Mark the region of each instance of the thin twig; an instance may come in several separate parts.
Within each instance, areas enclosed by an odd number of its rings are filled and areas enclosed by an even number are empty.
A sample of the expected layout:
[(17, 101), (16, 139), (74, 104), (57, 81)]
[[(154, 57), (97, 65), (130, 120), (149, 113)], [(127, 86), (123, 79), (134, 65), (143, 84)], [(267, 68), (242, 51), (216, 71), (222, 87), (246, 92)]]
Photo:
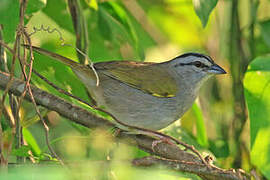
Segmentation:
[(46, 29), (43, 24), (38, 28), (37, 27), (33, 27), (33, 32), (29, 33), (29, 37), (30, 37), (38, 32), (45, 31), (43, 32), (48, 32), (50, 34), (56, 32), (58, 33), (61, 44), (64, 42), (64, 41), (61, 31), (60, 31), (56, 28), (51, 29), (50, 26), (46, 26), (48, 27)]
[[(28, 35), (26, 31), (24, 31), (24, 34), (26, 38), (27, 42), (28, 45), (29, 43), (30, 55), (29, 72), (25, 87), (27, 87), (29, 95), (30, 95), (32, 103), (34, 104), (35, 110), (41, 121), (44, 127), (45, 133), (45, 137), (46, 143), (50, 152), (52, 153), (55, 158), (59, 161), (61, 165), (64, 165), (63, 161), (60, 158), (56, 153), (52, 147), (50, 142), (49, 135), (49, 128), (40, 112), (39, 108), (38, 108), (34, 97), (33, 96), (32, 91), (30, 86), (30, 82), (31, 74), (33, 69), (32, 68), (34, 56), (33, 55), (33, 51), (32, 49), (30, 36)], [(24, 97), (25, 93), (23, 96)]]
[[(0, 166), (2, 166), (2, 165), (5, 160), (3, 153), (4, 143), (3, 135), (3, 131), (1, 121), (0, 123)], [(0, 25), (0, 65), (3, 65), (1, 64), (5, 65), (6, 59), (3, 58), (5, 58), (4, 53), (5, 55), (5, 49), (1, 46), (5, 46), (3, 45), (2, 44), (3, 37), (2, 32), (2, 25)], [(5, 68), (4, 68), (5, 70), (7, 69)]]
[[(25, 9), (27, 4), (27, 0), (21, 0), (20, 3), (20, 11), (19, 13), (20, 17), (18, 26), (17, 26), (15, 43), (13, 48), (14, 52), (12, 60), (12, 64), (11, 73), (14, 77), (15, 63), (17, 57), (17, 53), (20, 54), (20, 43), (22, 34), (22, 30), (24, 25), (24, 17)], [(9, 145), (7, 154), (11, 153), (13, 141), (14, 137), (18, 137), (16, 138), (17, 144), (16, 142), (16, 147), (19, 148), (21, 144), (20, 145), (21, 139), (21, 131), (19, 115), (18, 114), (20, 113), (15, 113), (19, 111), (18, 109), (18, 105), (16, 100), (12, 95), (10, 96), (9, 96), (12, 113), (15, 119), (15, 122), (13, 126), (12, 127), (12, 140), (10, 144)], [(7, 94), (4, 95), (2, 100), (4, 101)], [(16, 159), (20, 161), (20, 158)]]
[(10, 77), (8, 85), (6, 87), (2, 96), (1, 102), (0, 115), (1, 117), (2, 111), (2, 107), (4, 107), (4, 102), (10, 87), (10, 86), (12, 83), (14, 77), (15, 63), (16, 58), (17, 46), (18, 42), (17, 38), (18, 40), (18, 36), (17, 34), (13, 49), (14, 54), (13, 54), (10, 73), (9, 79)]
[[(12, 59), (10, 74), (8, 82), (6, 87), (5, 88), (4, 93), (3, 93), (0, 105), (0, 117), (2, 116), (3, 108), (5, 107), (4, 103), (7, 95), (9, 91), (11, 85), (12, 85), (14, 78), (15, 63), (16, 57), (17, 48), (18, 40), (20, 35), (18, 32), (16, 35), (15, 42), (13, 47), (13, 51), (14, 53)], [(16, 132), (16, 124), (15, 124), (11, 126), (12, 131), (11, 136), (11, 140), (9, 145), (7, 149), (8, 149), (6, 154), (7, 160), (6, 158), (2, 164), (3, 166), (7, 166), (8, 160), (9, 155), (12, 149), (11, 149), (13, 142), (14, 137)]]
[[(20, 3), (20, 22), (17, 29), (16, 38), (13, 50), (12, 49), (13, 55), (12, 64), (10, 80), (10, 84), (11, 84), (13, 79), (14, 73), (14, 66), (17, 55), (17, 51), (18, 53), (18, 58), (19, 58), (22, 71), (25, 81), (26, 81), (23, 92), (21, 94), (19, 100), (19, 104), (17, 110), (16, 117), (19, 118), (19, 111), (22, 101), (27, 93), (27, 91), (29, 95), (33, 104), (34, 104), (36, 112), (41, 120), (43, 124), (45, 130), (45, 134), (46, 142), (51, 153), (58, 159), (61, 164), (63, 164), (62, 160), (60, 159), (54, 151), (50, 144), (49, 137), (49, 132), (48, 134), (49, 129), (44, 120), (38, 108), (32, 93), (30, 85), (31, 76), (33, 63), (33, 58), (34, 60), (31, 44), (31, 40), (24, 28), (24, 16), (27, 3), (27, 0), (21, 0)], [(29, 71), (28, 76), (25, 71), (26, 63), (26, 55), (24, 51), (24, 59), (21, 59), (20, 54), (20, 47), (19, 49), (20, 43), (20, 39), (22, 35), (26, 40), (27, 44), (30, 44), (30, 61), (28, 65), (29, 69)], [(8, 85), (7, 88), (4, 93), (2, 100), (2, 107), (6, 96), (9, 89)]]
[[(87, 27), (86, 23), (82, 10), (80, 3), (80, 1), (76, 0), (69, 0), (67, 1), (68, 3), (69, 11), (72, 19), (73, 27), (75, 31), (76, 35), (76, 48), (82, 52), (78, 52), (77, 50), (77, 55), (80, 63), (86, 65), (88, 64), (88, 59), (85, 58), (88, 57), (88, 47), (89, 43), (88, 38), (88, 32), (86, 28)], [(83, 56), (84, 53), (87, 56)]]
[[(24, 90), (21, 96), (20, 97), (20, 105), (26, 94), (26, 92), (27, 90), (30, 97), (33, 104), (34, 104), (35, 110), (39, 117), (44, 127), (46, 143), (48, 147), (50, 152), (57, 158), (60, 163), (60, 164), (64, 165), (63, 161), (60, 159), (51, 146), (49, 138), (49, 128), (45, 122), (45, 121), (42, 116), (33, 96), (32, 91), (30, 85), (30, 83), (32, 71), (34, 57), (33, 54), (32, 45), (30, 37), (24, 28), (22, 28), (22, 33), (24, 36), (26, 40), (27, 44), (29, 44), (30, 54), (30, 61), (28, 67), (29, 67), (29, 71), (28, 75), (26, 79), (26, 83), (24, 87)], [(27, 0), (26, 0), (22, 2), (21, 7), (22, 10), (20, 11), (21, 27), (25, 27), (24, 26), (24, 21), (23, 23), (25, 8), (26, 8)], [(25, 74), (25, 69), (23, 65), (22, 71), (24, 72), (24, 76)], [(23, 62), (27, 62), (25, 58)], [(26, 56), (25, 57), (26, 59)]]
[(13, 55), (14, 53), (13, 49), (9, 47), (6, 43), (3, 42), (3, 40), (0, 40), (0, 42), (1, 46), (6, 47), (4, 48), (8, 49)]
[[(16, 139), (16, 144), (15, 148), (19, 149), (22, 145), (23, 141), (22, 128), (19, 114), (21, 103), (22, 98), (20, 97), (16, 97), (16, 98), (10, 93), (9, 92), (9, 97), (10, 103), (9, 103), (11, 107), (13, 115), (14, 115), (15, 121), (15, 125), (16, 131), (15, 135)], [(20, 22), (17, 32), (21, 35), (19, 36), (18, 37), (18, 42), (21, 42), (21, 37), (22, 33), (21, 24), (25, 23), (24, 22)], [(17, 50), (17, 56), (20, 57), (21, 52), (20, 43), (18, 43)], [(24, 158), (22, 157), (17, 156), (16, 158), (18, 163), (22, 163), (24, 160)], [(26, 89), (25, 89), (23, 94), (25, 94), (26, 93)], [(25, 69), (25, 65), (23, 68)], [(21, 8), (20, 10), (22, 10)], [(23, 96), (25, 95), (21, 95)], [(23, 40), (23, 37), (22, 38)], [(23, 79), (23, 76), (22, 77)]]
[(232, 87), (234, 106), (234, 118), (231, 123), (231, 127), (233, 128), (232, 135), (234, 142), (233, 142), (236, 147), (235, 150), (236, 155), (233, 164), (234, 167), (241, 167), (241, 149), (242, 144), (237, 142), (242, 132), (244, 126), (247, 119), (245, 98), (244, 97), (244, 89), (242, 81), (247, 68), (248, 62), (247, 54), (244, 51), (242, 43), (242, 34), (240, 29), (239, 14), (239, 8), (238, 10), (239, 0), (232, 0), (231, 11), (231, 20), (229, 36), (230, 36), (229, 43), (230, 44), (229, 49), (229, 56), (230, 66), (232, 77)]
[[(1, 156), (1, 163), (2, 167), (4, 167), (8, 165), (8, 159), (10, 152), (11, 154), (13, 142), (15, 138), (14, 138), (16, 134), (16, 124), (15, 119), (12, 113), (9, 113), (6, 106), (4, 106), (2, 112), (3, 110), (3, 114), (9, 121), (10, 126), (11, 130), (11, 135), (9, 140), (8, 145), (6, 148), (7, 150), (5, 155)], [(5, 149), (0, 149), (3, 150)]]

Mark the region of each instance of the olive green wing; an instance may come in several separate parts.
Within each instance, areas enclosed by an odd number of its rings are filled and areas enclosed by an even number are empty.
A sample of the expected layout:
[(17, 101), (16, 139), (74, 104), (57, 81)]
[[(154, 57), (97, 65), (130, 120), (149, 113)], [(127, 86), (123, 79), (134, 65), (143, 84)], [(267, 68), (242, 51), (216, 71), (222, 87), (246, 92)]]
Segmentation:
[(95, 63), (95, 67), (99, 73), (102, 73), (110, 77), (128, 85), (139, 90), (157, 97), (174, 97), (178, 91), (178, 87), (176, 82), (174, 78), (173, 79), (163, 66), (163, 69), (160, 65), (151, 63), (145, 63), (126, 61), (111, 61), (113, 62), (99, 63)]

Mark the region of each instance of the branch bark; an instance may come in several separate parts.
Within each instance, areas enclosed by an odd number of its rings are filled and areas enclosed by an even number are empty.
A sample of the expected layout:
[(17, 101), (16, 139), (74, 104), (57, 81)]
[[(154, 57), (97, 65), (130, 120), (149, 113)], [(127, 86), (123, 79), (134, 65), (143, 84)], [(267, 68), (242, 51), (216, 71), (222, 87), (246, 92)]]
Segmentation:
[[(171, 168), (179, 171), (192, 173), (196, 174), (204, 179), (210, 180), (214, 179), (227, 180), (235, 179), (237, 180), (248, 179), (248, 176), (244, 173), (240, 171), (225, 170), (215, 167), (209, 167), (201, 163), (200, 159), (195, 155), (180, 149), (176, 146), (165, 143), (160, 143), (155, 146), (155, 150), (153, 152), (152, 146), (153, 142), (157, 139), (143, 135), (134, 135), (125, 133), (120, 133), (117, 137), (119, 140), (128, 139), (130, 140), (122, 142), (126, 143), (136, 146), (143, 150), (155, 155), (159, 156), (159, 158), (148, 157), (140, 160), (138, 159), (133, 161), (134, 165), (146, 166), (160, 164), (165, 165)], [(86, 110), (49, 93), (31, 85), (32, 93), (35, 99), (37, 104), (57, 112), (62, 116), (72, 121), (80, 124), (87, 127), (92, 128), (100, 127), (104, 128), (110, 128), (114, 127), (114, 124), (107, 120), (97, 116)], [(15, 96), (19, 96), (24, 92), (25, 82), (15, 78), (14, 79), (9, 88), (9, 92), (15, 95)], [(6, 73), (0, 71), (0, 88), (4, 90), (8, 84), (10, 76)], [(31, 97), (26, 92), (25, 100), (31, 101)]]
[(167, 167), (171, 169), (177, 170), (179, 171), (192, 173), (197, 175), (204, 179), (210, 180), (223, 179), (232, 179), (236, 180), (249, 178), (244, 175), (242, 170), (233, 170), (235, 169), (229, 170), (225, 170), (218, 168), (212, 168), (210, 169), (205, 166), (204, 165), (191, 162), (180, 161), (167, 159), (152, 157), (146, 157), (142, 158), (133, 160), (133, 165), (138, 166), (145, 166), (162, 165)]

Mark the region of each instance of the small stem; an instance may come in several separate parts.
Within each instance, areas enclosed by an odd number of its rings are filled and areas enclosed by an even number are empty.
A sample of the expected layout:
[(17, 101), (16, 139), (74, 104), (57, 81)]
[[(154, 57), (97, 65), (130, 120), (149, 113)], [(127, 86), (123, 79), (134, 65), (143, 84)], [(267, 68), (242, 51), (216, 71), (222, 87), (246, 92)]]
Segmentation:
[(256, 22), (257, 12), (258, 7), (259, 3), (259, 1), (257, 0), (249, 0), (250, 8), (250, 24), (249, 41), (250, 56), (250, 60), (251, 60), (255, 57), (256, 43), (254, 36), (254, 30)]
[[(77, 48), (85, 54), (88, 55), (88, 47), (89, 43), (88, 36), (87, 26), (81, 7), (80, 2), (77, 0), (68, 0), (68, 5), (69, 9), (72, 19), (73, 25), (76, 35), (76, 48)], [(88, 64), (87, 60), (82, 54), (77, 51), (77, 55), (80, 63), (83, 64)]]
[(245, 124), (247, 118), (246, 111), (246, 107), (244, 95), (244, 89), (242, 81), (248, 64), (248, 59), (246, 54), (244, 53), (243, 48), (241, 43), (242, 41), (241, 37), (242, 37), (240, 29), (239, 17), (238, 8), (238, 0), (232, 0), (231, 9), (231, 25), (229, 34), (230, 38), (229, 58), (230, 66), (232, 77), (232, 90), (234, 101), (234, 117), (231, 125), (232, 129), (233, 146), (235, 146), (232, 151), (235, 155), (234, 163), (234, 167), (241, 167), (241, 144), (239, 141), (241, 133)]

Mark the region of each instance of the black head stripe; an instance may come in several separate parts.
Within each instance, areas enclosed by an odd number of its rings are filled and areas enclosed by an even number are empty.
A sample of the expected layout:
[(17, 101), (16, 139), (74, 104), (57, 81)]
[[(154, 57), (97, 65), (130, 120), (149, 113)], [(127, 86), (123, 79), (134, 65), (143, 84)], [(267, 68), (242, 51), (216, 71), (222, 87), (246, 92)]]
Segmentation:
[(187, 53), (183, 54), (174, 58), (174, 59), (183, 58), (190, 56), (201, 57), (199, 58), (204, 58), (210, 62), (210, 63), (214, 63), (214, 62), (210, 56), (205, 55), (198, 53)]
[[(191, 62), (189, 63), (180, 63), (177, 65), (175, 65), (175, 67), (179, 66), (192, 65), (196, 66), (196, 62)], [(202, 63), (200, 67), (201, 68), (203, 68), (210, 67)]]

